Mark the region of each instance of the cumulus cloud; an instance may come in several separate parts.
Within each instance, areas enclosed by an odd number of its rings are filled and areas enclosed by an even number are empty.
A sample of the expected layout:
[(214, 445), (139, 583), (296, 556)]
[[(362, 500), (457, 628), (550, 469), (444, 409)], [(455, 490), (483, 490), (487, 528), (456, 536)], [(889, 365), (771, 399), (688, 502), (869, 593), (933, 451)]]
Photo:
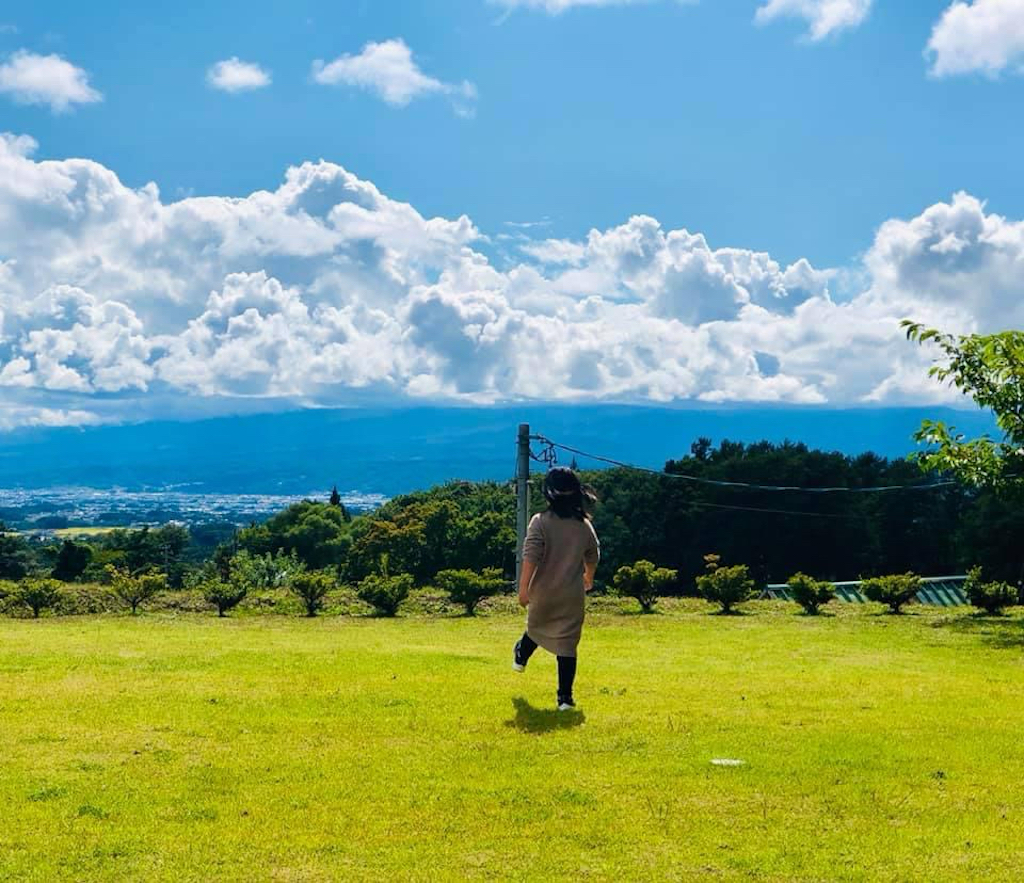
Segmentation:
[(46, 105), (55, 113), (67, 111), (74, 105), (102, 101), (102, 94), (90, 86), (87, 73), (56, 54), (40, 55), (24, 50), (12, 54), (0, 67), (0, 94), (9, 95), (17, 104)]
[(936, 76), (947, 76), (977, 72), (994, 76), (1007, 69), (1019, 71), (1024, 70), (1024, 0), (974, 0), (970, 3), (959, 0), (947, 8), (935, 26), (928, 44), (928, 53), (932, 59), (931, 73)]
[(801, 18), (807, 22), (809, 27), (808, 38), (814, 41), (819, 41), (842, 30), (858, 26), (866, 19), (870, 11), (873, 0), (768, 0), (756, 11), (755, 20), (762, 25), (784, 17)]
[(369, 42), (358, 55), (343, 55), (330, 62), (318, 60), (313, 63), (312, 75), (315, 82), (324, 85), (342, 85), (366, 89), (376, 94), (385, 102), (395, 107), (405, 107), (415, 99), (438, 94), (450, 97), (458, 111), (468, 114), (478, 94), (472, 83), (450, 84), (424, 73), (416, 63), (411, 50), (402, 39), (393, 39), (378, 43)]
[(763, 251), (713, 245), (699, 232), (665, 228), (653, 217), (637, 216), (580, 240), (522, 240), (519, 256), (499, 264), (485, 254), (486, 239), (469, 218), (428, 218), (329, 161), (288, 168), (280, 187), (239, 198), (209, 196), (166, 202), (154, 185), (127, 188), (111, 170), (88, 160), (35, 161), (33, 139), (7, 135), (0, 142), (0, 425), (115, 420), (159, 409), (165, 414), (212, 413), (243, 401), (323, 405), (420, 400), (488, 402), (530, 400), (842, 403), (938, 400), (950, 394), (927, 380), (928, 354), (902, 340), (898, 322), (909, 316), (957, 331), (988, 330), (1024, 321), (1018, 281), (1024, 277), (1024, 222), (1001, 218), (967, 193), (881, 227), (871, 248), (848, 275), (867, 280), (858, 292), (837, 301), (830, 292), (838, 272), (801, 259), (785, 265)]
[(270, 73), (254, 63), (242, 61), (235, 56), (225, 60), (219, 61), (207, 70), (207, 83), (214, 88), (231, 93), (253, 90), (263, 88), (271, 84), (271, 78)]

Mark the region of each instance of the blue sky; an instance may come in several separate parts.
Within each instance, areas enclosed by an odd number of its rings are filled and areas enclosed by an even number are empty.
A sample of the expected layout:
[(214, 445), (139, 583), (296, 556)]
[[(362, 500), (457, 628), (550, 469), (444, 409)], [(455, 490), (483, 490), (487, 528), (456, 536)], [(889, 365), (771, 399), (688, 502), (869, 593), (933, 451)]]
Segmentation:
[[(714, 244), (741, 242), (789, 261), (805, 254), (823, 265), (844, 262), (869, 246), (875, 228), (888, 217), (908, 215), (961, 189), (981, 195), (1000, 213), (1024, 215), (1024, 79), (1015, 76), (930, 78), (923, 50), (947, 2), (876, 2), (865, 22), (814, 44), (801, 39), (807, 25), (797, 18), (754, 26), (755, 2), (708, 0), (694, 5), (669, 2), (569, 10), (558, 16), (522, 9), (509, 15), (482, 0), (394, 0), (343, 2), (181, 2), (173, 4), (39, 2), (8, 12), (20, 33), (2, 35), (4, 48), (61, 53), (86, 70), (106, 98), (100, 105), (56, 117), (37, 107), (2, 107), (3, 128), (33, 133), (43, 157), (88, 156), (114, 169), (130, 185), (155, 180), (168, 197), (185, 192), (240, 195), (276, 185), (288, 164), (322, 157), (339, 163), (431, 216), (468, 214), (487, 231), (499, 231), (503, 222), (550, 219), (556, 234), (575, 237), (647, 212), (669, 226), (703, 230)], [(480, 92), (474, 120), (457, 118), (443, 101), (425, 100), (395, 109), (368, 93), (311, 86), (309, 64), (392, 38), (404, 38), (424, 71), (445, 81), (474, 83)], [(203, 74), (212, 63), (232, 55), (258, 63), (272, 71), (273, 87), (238, 97), (210, 90)]]
[[(60, 227), (83, 250), (80, 262), (53, 259), (0, 231), (0, 261), (8, 261), (8, 327), (0, 339), (0, 382), (24, 396), (19, 414), (115, 416), (110, 400), (154, 399), (194, 383), (204, 396), (262, 396), (331, 405), (364, 393), (506, 401), (532, 394), (510, 379), (527, 371), (504, 352), (530, 334), (550, 353), (558, 334), (537, 317), (646, 329), (627, 342), (592, 327), (587, 344), (558, 355), (573, 384), (534, 397), (609, 397), (619, 400), (745, 399), (753, 371), (757, 399), (836, 403), (918, 400), (927, 387), (910, 380), (919, 363), (892, 356), (881, 328), (909, 309), (966, 330), (1015, 316), (1023, 261), (1004, 244), (1024, 235), (1024, 114), (1024, 0), (923, 1), (839, 0), (845, 20), (817, 21), (818, 0), (382, 0), (141, 4), (36, 1), (0, 15), (0, 131), (13, 135), (9, 176), (35, 181), (75, 156), (117, 176), (116, 201), (158, 184), (160, 212), (186, 197), (246, 198), (258, 190), (278, 191), (287, 170), (321, 158), (332, 164), (311, 187), (318, 192), (340, 185), (341, 168), (384, 194), (371, 208), (388, 235), (343, 232), (327, 218), (310, 239), (228, 256), (224, 229), (196, 253), (223, 257), (189, 296), (174, 293), (186, 282), (113, 284), (112, 277), (186, 274), (187, 258), (170, 270), (151, 243), (128, 256), (97, 249), (83, 212), (67, 208)], [(288, 380), (265, 358), (267, 383), (175, 379), (153, 366), (194, 343), (170, 342), (188, 320), (213, 315), (206, 297), (237, 273), (251, 274), (233, 302), (267, 320), (294, 292), (310, 316), (330, 303), (366, 334), (369, 309), (399, 323), (384, 347), (412, 342), (421, 348), (370, 376), (331, 373), (329, 383)], [(822, 360), (799, 350), (822, 324), (862, 321), (877, 355), (875, 374), (837, 380)], [(108, 329), (106, 380), (97, 380), (97, 351), (72, 324), (49, 325), (24, 305), (52, 317), (69, 298), (93, 311), (83, 327)], [(326, 271), (371, 248), (401, 253), (398, 272), (390, 259), (346, 276), (343, 284)], [(226, 90), (211, 83), (214, 64), (235, 61), (249, 66), (232, 72), (253, 88)], [(336, 237), (317, 271), (296, 262), (328, 236)], [(746, 366), (728, 382), (705, 379), (715, 360)], [(380, 67), (402, 62), (397, 92), (381, 92)], [(658, 265), (640, 278), (617, 242)], [(163, 237), (195, 243), (176, 210)], [(41, 352), (44, 331), (73, 335), (49, 354)], [(415, 244), (396, 206), (407, 204), (418, 218)], [(448, 222), (443, 257), (428, 219)], [(114, 331), (107, 302), (132, 313)], [(638, 338), (673, 338), (652, 356)], [(681, 259), (680, 231), (702, 236)], [(967, 284), (985, 289), (986, 297), (954, 295)], [(850, 317), (814, 312), (855, 304)], [(49, 203), (45, 188), (17, 205)], [(778, 266), (749, 271), (752, 254)], [(336, 344), (347, 347), (357, 335), (349, 326)], [(132, 367), (109, 350), (134, 353)], [(87, 174), (67, 166), (61, 181)], [(135, 228), (131, 208), (118, 224)], [(465, 215), (473, 233), (455, 229)], [(827, 354), (837, 342), (815, 340)]]

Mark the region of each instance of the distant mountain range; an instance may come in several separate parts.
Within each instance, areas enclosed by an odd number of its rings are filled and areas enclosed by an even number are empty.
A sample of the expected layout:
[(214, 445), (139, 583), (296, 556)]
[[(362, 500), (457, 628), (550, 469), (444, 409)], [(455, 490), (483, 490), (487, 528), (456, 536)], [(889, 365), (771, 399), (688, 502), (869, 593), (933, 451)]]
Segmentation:
[[(705, 435), (717, 441), (794, 440), (814, 447), (854, 454), (869, 450), (894, 458), (914, 450), (911, 435), (925, 417), (944, 419), (970, 434), (995, 431), (990, 417), (979, 412), (942, 409), (870, 409), (826, 410), (806, 408), (680, 409), (619, 406), (562, 406), (427, 408), (396, 410), (312, 410), (185, 422), (164, 422), (85, 428), (24, 429), (0, 435), (0, 487), (45, 489), (59, 487), (123, 488), (129, 490), (179, 490), (194, 493), (249, 494), (302, 494), (328, 491), (334, 485), (347, 492), (392, 495), (454, 479), (507, 479), (513, 475), (516, 427), (529, 421), (534, 431), (587, 452), (660, 469), (666, 460), (687, 454), (694, 439)], [(595, 465), (580, 456), (580, 466)]]

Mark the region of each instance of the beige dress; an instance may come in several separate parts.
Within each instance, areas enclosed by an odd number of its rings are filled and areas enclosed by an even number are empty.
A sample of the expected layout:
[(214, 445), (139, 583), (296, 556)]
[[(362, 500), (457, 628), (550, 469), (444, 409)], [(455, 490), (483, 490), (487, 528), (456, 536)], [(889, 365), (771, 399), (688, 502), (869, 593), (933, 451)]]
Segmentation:
[(571, 518), (561, 518), (550, 511), (536, 515), (530, 522), (523, 550), (524, 560), (534, 563), (538, 567), (529, 588), (529, 601), (526, 632), (534, 642), (555, 655), (576, 657), (584, 619), (584, 563), (598, 563), (600, 552), (598, 539), (590, 522)]

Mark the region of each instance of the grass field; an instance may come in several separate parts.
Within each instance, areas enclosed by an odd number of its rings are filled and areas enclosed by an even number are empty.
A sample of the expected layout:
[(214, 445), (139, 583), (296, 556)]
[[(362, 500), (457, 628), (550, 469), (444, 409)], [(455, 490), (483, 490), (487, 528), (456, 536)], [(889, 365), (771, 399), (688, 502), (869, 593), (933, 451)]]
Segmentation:
[[(651, 617), (602, 612), (590, 618), (582, 649), (576, 715), (553, 712), (554, 660), (539, 653), (524, 676), (509, 671), (509, 650), (521, 620), (507, 613), (476, 618), (410, 617), (401, 619), (166, 616), (0, 620), (0, 879), (5, 881), (578, 879), (613, 880), (1019, 880), (1024, 863), (1024, 621), (919, 610), (901, 618), (843, 606), (834, 616), (807, 619), (785, 604), (753, 604), (747, 616), (713, 617), (699, 604), (682, 601)], [(712, 766), (716, 758), (741, 759), (740, 768)]]
[(100, 536), (111, 533), (118, 529), (114, 527), (68, 527), (54, 530), (53, 533), (60, 538), (71, 539), (77, 539), (95, 536)]

